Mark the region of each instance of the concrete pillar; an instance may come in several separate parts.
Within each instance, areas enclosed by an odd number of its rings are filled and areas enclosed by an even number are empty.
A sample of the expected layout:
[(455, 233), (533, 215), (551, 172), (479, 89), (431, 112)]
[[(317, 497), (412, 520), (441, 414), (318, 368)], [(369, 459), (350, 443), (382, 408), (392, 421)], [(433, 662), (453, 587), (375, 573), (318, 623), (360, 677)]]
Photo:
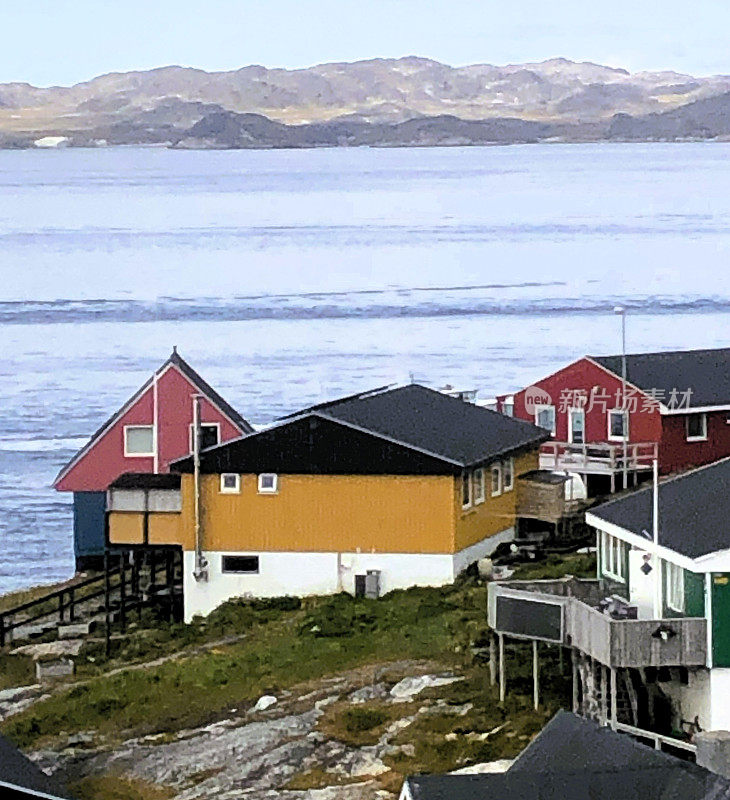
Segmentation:
[(730, 778), (730, 731), (715, 730), (701, 732), (694, 735), (694, 742), (697, 746), (696, 763), (709, 770), (726, 778)]

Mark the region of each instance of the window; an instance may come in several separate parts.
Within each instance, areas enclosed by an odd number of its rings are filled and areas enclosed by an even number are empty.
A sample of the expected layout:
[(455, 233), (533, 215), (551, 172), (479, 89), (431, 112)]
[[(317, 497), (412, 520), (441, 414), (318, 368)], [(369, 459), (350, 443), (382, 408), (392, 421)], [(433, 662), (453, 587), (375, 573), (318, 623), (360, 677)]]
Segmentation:
[(278, 475), (273, 473), (263, 473), (258, 475), (258, 492), (264, 494), (275, 494), (278, 490)]
[[(202, 423), (201, 428), (200, 449), (202, 450), (219, 444), (220, 440), (220, 428), (219, 423)], [(192, 454), (194, 450), (194, 425), (191, 423), (189, 439), (190, 451)]]
[(625, 582), (625, 562), (626, 546), (623, 541), (604, 532), (601, 533), (601, 570), (602, 574), (622, 582)]
[(477, 504), (483, 503), (485, 499), (485, 473), (483, 468), (479, 468), (474, 470), (472, 474), (473, 490), (474, 503)]
[(570, 409), (568, 413), (569, 415), (569, 443), (580, 444), (585, 444), (585, 413), (583, 409)]
[(135, 457), (147, 457), (155, 455), (154, 426), (150, 425), (131, 425), (124, 427), (124, 455)]
[(707, 417), (705, 413), (699, 414), (691, 414), (686, 417), (686, 435), (687, 441), (701, 441), (707, 439)]
[(548, 430), (554, 436), (556, 432), (556, 420), (555, 407), (551, 405), (537, 405), (535, 411), (535, 424), (540, 427)]
[(240, 493), (240, 475), (232, 473), (223, 473), (220, 477), (220, 493)]
[(466, 509), (472, 506), (471, 483), (471, 477), (469, 471), (464, 471), (462, 474), (462, 508)]
[(665, 562), (665, 571), (666, 603), (668, 607), (679, 612), (684, 612), (684, 571), (681, 567), (669, 562)]
[(629, 421), (627, 411), (619, 409), (614, 409), (609, 411), (608, 424), (609, 424), (608, 435), (609, 439), (623, 441), (625, 436), (627, 440), (629, 435), (628, 431), (629, 429), (628, 425)]
[(494, 464), (491, 468), (491, 495), (494, 496), (500, 495), (502, 491), (502, 470), (500, 464)]
[(222, 555), (221, 571), (224, 573), (242, 573), (255, 574), (259, 572), (259, 557), (247, 555), (245, 556), (238, 556)]
[(504, 492), (511, 491), (514, 487), (514, 463), (512, 458), (502, 461), (502, 476), (503, 490)]

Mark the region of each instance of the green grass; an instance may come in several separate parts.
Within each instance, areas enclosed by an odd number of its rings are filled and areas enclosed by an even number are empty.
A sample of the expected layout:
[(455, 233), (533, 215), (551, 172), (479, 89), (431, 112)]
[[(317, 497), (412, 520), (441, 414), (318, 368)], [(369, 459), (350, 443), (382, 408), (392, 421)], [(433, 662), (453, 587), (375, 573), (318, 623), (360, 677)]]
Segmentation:
[(572, 554), (566, 555), (550, 554), (543, 560), (516, 566), (512, 580), (525, 580), (556, 579), (561, 578), (568, 574), (582, 578), (596, 578), (596, 558), (595, 553), (589, 554)]
[(72, 796), (78, 800), (168, 800), (174, 796), (176, 792), (171, 788), (159, 786), (137, 779), (122, 775), (109, 775), (107, 776), (89, 776), (71, 784), (68, 788)]
[[(345, 595), (303, 601), (299, 610), (257, 609), (242, 601), (226, 604), (203, 626), (189, 626), (187, 642), (223, 631), (245, 631), (246, 637), (241, 642), (141, 670), (128, 671), (112, 676), (100, 675), (49, 698), (7, 721), (1, 730), (23, 748), (54, 737), (60, 731), (94, 730), (111, 737), (164, 732), (209, 723), (233, 707), (240, 708), (264, 693), (275, 693), (298, 683), (367, 664), (407, 658), (454, 660), (456, 650), (465, 651), (473, 632), (484, 623), (486, 587), (460, 585), (439, 590), (419, 589), (393, 593), (383, 600), (354, 599)], [(335, 624), (339, 618), (347, 620), (345, 627)]]
[(30, 685), (35, 683), (35, 670), (33, 662), (29, 657), (23, 656), (14, 656), (0, 652), (0, 690), (4, 689)]

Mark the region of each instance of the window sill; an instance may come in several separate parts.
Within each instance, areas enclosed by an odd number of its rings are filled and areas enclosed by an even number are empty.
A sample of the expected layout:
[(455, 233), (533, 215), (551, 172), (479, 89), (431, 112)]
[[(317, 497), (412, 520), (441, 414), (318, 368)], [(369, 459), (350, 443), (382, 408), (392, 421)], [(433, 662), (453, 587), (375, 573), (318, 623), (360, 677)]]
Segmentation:
[(691, 443), (704, 442), (708, 441), (708, 437), (707, 436), (703, 436), (701, 437), (688, 437), (686, 438), (686, 442)]

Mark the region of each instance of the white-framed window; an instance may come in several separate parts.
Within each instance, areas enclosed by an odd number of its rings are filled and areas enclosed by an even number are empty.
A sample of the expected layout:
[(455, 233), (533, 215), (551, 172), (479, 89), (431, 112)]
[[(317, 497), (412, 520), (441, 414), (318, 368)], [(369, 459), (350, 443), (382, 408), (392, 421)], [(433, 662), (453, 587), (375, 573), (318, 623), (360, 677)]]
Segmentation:
[(572, 408), (568, 410), (568, 428), (569, 442), (576, 444), (585, 444), (585, 410), (581, 408)]
[(124, 427), (124, 453), (125, 457), (151, 457), (155, 455), (155, 438), (153, 425), (128, 425)]
[(554, 405), (537, 405), (535, 408), (535, 424), (539, 427), (546, 429), (554, 436), (556, 432), (556, 410)]
[(686, 437), (687, 441), (702, 441), (707, 440), (707, 415), (704, 413), (686, 415)]
[[(201, 434), (200, 449), (202, 450), (216, 445), (220, 443), (220, 423), (201, 423)], [(194, 453), (194, 425), (190, 423), (189, 430), (189, 443), (190, 453)]]
[(608, 413), (608, 439), (614, 441), (622, 441), (629, 438), (629, 419), (627, 410), (617, 409), (611, 409)]
[(258, 475), (258, 493), (263, 494), (274, 494), (278, 492), (278, 475), (274, 473), (262, 473)]
[(625, 571), (625, 562), (626, 544), (621, 540), (602, 531), (601, 536), (601, 570), (602, 574), (619, 581), (624, 582), (626, 578)]
[(666, 603), (669, 608), (679, 612), (684, 612), (684, 569), (670, 562), (665, 562), (665, 568), (664, 577), (665, 579)]
[(484, 502), (486, 496), (485, 473), (483, 468), (477, 468), (472, 473), (473, 494), (474, 504), (480, 504)]
[(500, 495), (502, 492), (502, 469), (501, 464), (497, 463), (491, 466), (491, 495), (492, 497)]
[(240, 475), (235, 473), (222, 473), (220, 477), (220, 493), (235, 494), (240, 493)]
[(462, 508), (467, 509), (471, 507), (472, 503), (472, 486), (470, 471), (464, 470), (462, 474)]
[(514, 487), (514, 462), (512, 458), (503, 460), (502, 465), (502, 483), (503, 491), (506, 492), (511, 491)]

